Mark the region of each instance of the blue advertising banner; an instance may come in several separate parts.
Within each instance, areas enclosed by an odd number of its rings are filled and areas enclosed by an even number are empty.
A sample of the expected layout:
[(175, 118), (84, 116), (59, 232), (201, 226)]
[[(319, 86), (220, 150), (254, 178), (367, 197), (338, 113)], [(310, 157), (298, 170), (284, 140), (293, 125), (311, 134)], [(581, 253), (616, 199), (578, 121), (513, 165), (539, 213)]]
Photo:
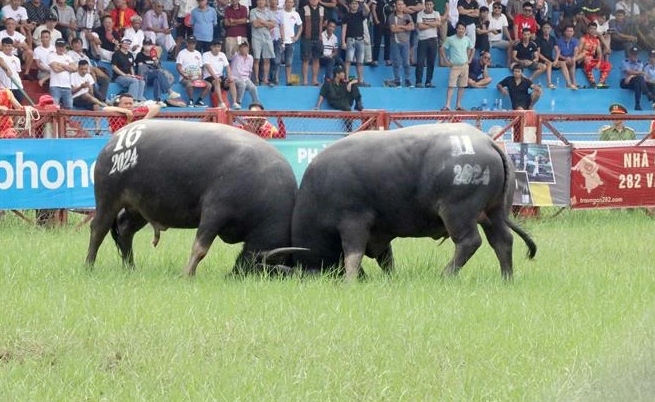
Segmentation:
[[(0, 140), (0, 209), (90, 208), (95, 206), (93, 188), (93, 172), (96, 157), (108, 140), (107, 138), (94, 138), (92, 139), (38, 139)], [(272, 144), (281, 151), (290, 163), (299, 184), (303, 173), (310, 161), (333, 140), (272, 140)]]
[(108, 139), (27, 139), (25, 140), (0, 140), (0, 209), (72, 208), (83, 208), (95, 206), (93, 190), (93, 171), (96, 157)]

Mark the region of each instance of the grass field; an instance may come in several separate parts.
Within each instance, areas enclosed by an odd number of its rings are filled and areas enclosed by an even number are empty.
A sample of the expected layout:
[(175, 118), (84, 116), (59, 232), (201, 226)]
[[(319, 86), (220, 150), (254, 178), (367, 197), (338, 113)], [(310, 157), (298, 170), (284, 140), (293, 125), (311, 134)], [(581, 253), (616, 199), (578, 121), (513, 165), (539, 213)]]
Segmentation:
[(556, 217), (547, 217), (525, 223), (540, 248), (534, 261), (525, 260), (525, 245), (515, 236), (515, 282), (503, 283), (496, 258), (486, 241), (457, 278), (444, 280), (438, 276), (453, 252), (450, 240), (440, 246), (426, 239), (403, 239), (394, 243), (398, 269), (394, 277), (387, 279), (369, 259), (365, 262), (369, 280), (352, 284), (325, 278), (274, 280), (254, 277), (238, 280), (225, 278), (239, 248), (216, 242), (193, 280), (177, 278), (190, 250), (193, 231), (167, 230), (156, 250), (149, 244), (153, 232), (147, 228), (136, 236), (136, 271), (122, 269), (115, 247), (107, 237), (92, 272), (83, 267), (89, 228), (77, 232), (71, 226), (50, 230), (35, 229), (7, 214), (0, 222), (0, 401), (653, 401), (655, 397), (655, 283), (653, 251), (655, 222), (639, 211), (566, 212)]

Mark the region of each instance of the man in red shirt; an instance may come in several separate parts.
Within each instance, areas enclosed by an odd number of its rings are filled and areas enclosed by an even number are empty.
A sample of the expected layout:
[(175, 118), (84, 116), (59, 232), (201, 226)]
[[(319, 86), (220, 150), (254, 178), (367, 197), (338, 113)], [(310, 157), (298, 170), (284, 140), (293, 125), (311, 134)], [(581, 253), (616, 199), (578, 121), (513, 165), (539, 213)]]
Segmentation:
[(225, 8), (224, 14), (225, 38), (225, 53), (228, 59), (231, 60), (232, 56), (236, 53), (239, 45), (238, 40), (239, 36), (243, 40), (247, 40), (248, 30), (248, 15), (249, 13), (248, 8), (240, 4), (238, 0), (230, 0), (230, 6)]
[(158, 114), (160, 110), (159, 106), (155, 104), (145, 105), (134, 107), (134, 99), (130, 94), (126, 93), (120, 95), (117, 106), (105, 106), (102, 111), (120, 113), (124, 116), (109, 117), (109, 124), (111, 133), (114, 133), (133, 121), (136, 120), (152, 118)]
[(532, 3), (527, 1), (522, 4), (523, 10), (523, 14), (519, 14), (515, 16), (513, 27), (513, 40), (517, 42), (521, 40), (522, 36), (522, 33), (525, 28), (529, 28), (532, 35), (533, 40), (539, 28), (539, 26), (533, 14), (534, 7)]
[(114, 0), (115, 8), (109, 14), (112, 18), (114, 22), (114, 26), (122, 35), (125, 28), (131, 27), (131, 18), (138, 15), (135, 10), (131, 9), (127, 4), (125, 0)]
[[(605, 60), (599, 37), (597, 33), (597, 23), (592, 21), (587, 25), (588, 29), (586, 34), (580, 38), (579, 44), (576, 50), (575, 62), (582, 64), (583, 70), (591, 86), (599, 88), (609, 88), (605, 81), (611, 70), (612, 66), (609, 61)], [(594, 67), (600, 69), (600, 75), (598, 85), (593, 74)]]

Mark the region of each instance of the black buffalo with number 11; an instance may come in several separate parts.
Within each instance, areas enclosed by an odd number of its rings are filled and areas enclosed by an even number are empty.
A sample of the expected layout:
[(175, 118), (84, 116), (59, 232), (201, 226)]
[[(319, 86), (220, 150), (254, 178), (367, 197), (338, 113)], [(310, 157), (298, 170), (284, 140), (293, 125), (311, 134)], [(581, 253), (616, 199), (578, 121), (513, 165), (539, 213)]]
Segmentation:
[(374, 258), (385, 271), (392, 271), (393, 257), (390, 242), (397, 237), (431, 237), (437, 239), (450, 237), (455, 244), (455, 254), (442, 273), (446, 275), (456, 274), (482, 244), (477, 225), (481, 225), (498, 258), (503, 276), (509, 279), (513, 272), (512, 257), (513, 229), (526, 242), (530, 259), (536, 254), (536, 246), (527, 233), (510, 221), (509, 216), (515, 185), (514, 168), (503, 151), (487, 136), (475, 127), (462, 123), (422, 125), (387, 131), (357, 133), (333, 143), (312, 160), (302, 179), (293, 215), (292, 234), (293, 245), (311, 250), (295, 254), (294, 259), (306, 270), (317, 270), (340, 266), (349, 279), (360, 275), (360, 265), (364, 255)]

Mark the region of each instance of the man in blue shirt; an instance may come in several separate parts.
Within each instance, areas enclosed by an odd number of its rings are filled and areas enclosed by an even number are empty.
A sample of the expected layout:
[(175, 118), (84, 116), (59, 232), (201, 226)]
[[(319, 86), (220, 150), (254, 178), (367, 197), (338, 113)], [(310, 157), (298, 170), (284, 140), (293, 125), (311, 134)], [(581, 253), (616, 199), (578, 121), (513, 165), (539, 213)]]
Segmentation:
[(197, 41), (197, 49), (201, 54), (210, 50), (210, 45), (213, 40), (214, 34), (214, 28), (218, 23), (217, 14), (215, 8), (208, 6), (208, 0), (198, 0), (198, 6), (191, 11), (191, 23), (193, 31), (193, 35)]
[(635, 103), (634, 110), (643, 110), (640, 103), (642, 95), (645, 94), (651, 102), (655, 101), (655, 95), (650, 92), (645, 82), (644, 64), (638, 58), (639, 49), (636, 47), (632, 47), (628, 52), (628, 59), (624, 60), (621, 67), (622, 77), (620, 84), (620, 88), (634, 90)]
[(576, 67), (576, 63), (574, 58), (576, 49), (578, 45), (578, 41), (574, 36), (574, 26), (569, 25), (564, 27), (563, 34), (557, 41), (557, 45), (560, 51), (558, 59), (560, 62), (561, 68), (566, 68), (568, 71), (570, 79), (569, 89), (577, 89), (576, 76), (575, 71)]

